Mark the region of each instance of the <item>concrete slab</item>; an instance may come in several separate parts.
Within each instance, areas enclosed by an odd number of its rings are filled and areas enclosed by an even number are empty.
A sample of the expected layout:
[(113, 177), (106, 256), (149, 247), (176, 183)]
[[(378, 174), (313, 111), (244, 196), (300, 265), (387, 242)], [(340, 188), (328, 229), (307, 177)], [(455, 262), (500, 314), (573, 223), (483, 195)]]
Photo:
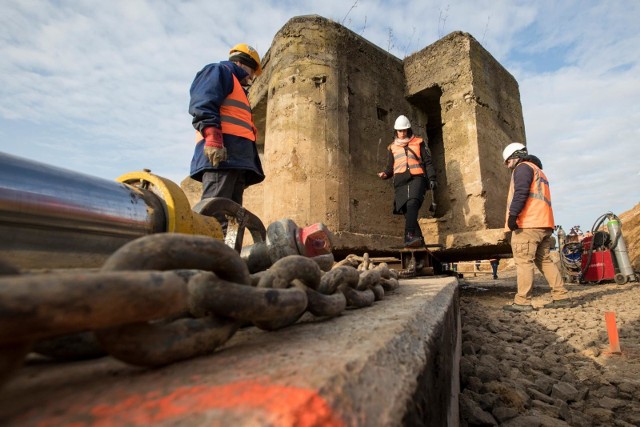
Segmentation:
[(276, 332), (266, 332), (253, 327), (242, 329), (223, 348), (211, 355), (157, 369), (145, 369), (129, 366), (110, 357), (89, 361), (69, 363), (32, 361), (21, 369), (0, 391), (0, 424), (5, 426), (66, 425), (190, 425), (226, 426), (237, 425), (296, 426), (453, 425), (457, 423), (458, 366), (460, 342), (460, 328), (457, 279), (451, 277), (402, 279), (400, 287), (369, 308), (348, 310), (335, 319), (302, 318), (297, 324)]

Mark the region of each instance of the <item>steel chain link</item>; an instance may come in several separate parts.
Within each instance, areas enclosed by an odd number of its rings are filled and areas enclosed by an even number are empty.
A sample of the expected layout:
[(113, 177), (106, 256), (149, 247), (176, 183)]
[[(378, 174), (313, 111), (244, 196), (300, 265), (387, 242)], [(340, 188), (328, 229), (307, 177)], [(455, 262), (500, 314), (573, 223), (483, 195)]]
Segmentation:
[(209, 237), (172, 233), (160, 233), (142, 237), (126, 244), (114, 253), (97, 272), (67, 272), (22, 274), (10, 265), (0, 262), (0, 383), (19, 367), (28, 353), (40, 341), (76, 333), (94, 333), (102, 350), (122, 361), (139, 366), (159, 366), (210, 353), (230, 339), (239, 328), (249, 322), (264, 330), (276, 330), (295, 323), (307, 311), (317, 317), (336, 317), (349, 306), (356, 308), (366, 307), (383, 298), (385, 293), (398, 287), (397, 275), (384, 263), (375, 266), (367, 259), (360, 267), (337, 263), (333, 269), (325, 273), (314, 259), (296, 255), (287, 256), (277, 261), (267, 270), (251, 275), (246, 264), (237, 252), (220, 241)]

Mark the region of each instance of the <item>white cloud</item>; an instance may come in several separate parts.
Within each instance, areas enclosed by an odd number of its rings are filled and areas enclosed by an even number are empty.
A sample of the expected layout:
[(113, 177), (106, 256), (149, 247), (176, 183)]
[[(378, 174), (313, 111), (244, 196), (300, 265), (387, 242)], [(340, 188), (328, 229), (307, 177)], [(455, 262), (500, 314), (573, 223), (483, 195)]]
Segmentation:
[[(557, 222), (566, 226), (578, 224), (587, 230), (600, 215), (610, 210), (617, 214), (624, 212), (640, 201), (640, 181), (637, 176), (637, 163), (629, 160), (640, 156), (640, 147), (634, 142), (640, 139), (640, 109), (636, 100), (640, 95), (640, 55), (636, 47), (640, 41), (640, 34), (635, 23), (640, 17), (640, 10), (636, 3), (630, 4), (631, 8), (623, 8), (621, 2), (596, 4), (585, 9), (571, 23), (571, 27), (564, 26), (562, 38), (556, 42), (567, 44), (567, 61), (573, 65), (542, 74), (520, 69), (514, 73), (520, 84), (524, 115), (530, 151), (539, 154), (551, 181)], [(543, 44), (548, 48), (553, 48), (553, 38), (548, 36)], [(551, 26), (553, 21), (543, 25)]]

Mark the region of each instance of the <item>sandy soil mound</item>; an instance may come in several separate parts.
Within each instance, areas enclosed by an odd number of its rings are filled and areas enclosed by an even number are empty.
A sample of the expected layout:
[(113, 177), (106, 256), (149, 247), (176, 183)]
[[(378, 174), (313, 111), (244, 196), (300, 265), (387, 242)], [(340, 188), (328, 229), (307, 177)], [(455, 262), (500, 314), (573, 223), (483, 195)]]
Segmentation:
[(622, 231), (629, 254), (631, 262), (635, 271), (640, 271), (640, 202), (630, 210), (619, 215), (622, 225)]

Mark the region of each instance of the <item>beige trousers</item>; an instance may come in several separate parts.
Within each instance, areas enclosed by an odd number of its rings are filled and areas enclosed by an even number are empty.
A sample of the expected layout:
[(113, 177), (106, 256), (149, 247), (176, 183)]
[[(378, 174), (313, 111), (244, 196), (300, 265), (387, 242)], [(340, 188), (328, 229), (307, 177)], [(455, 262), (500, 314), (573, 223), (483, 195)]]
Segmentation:
[(517, 272), (517, 293), (514, 300), (515, 304), (530, 305), (533, 285), (533, 280), (536, 266), (541, 271), (551, 288), (551, 295), (553, 300), (566, 299), (568, 291), (564, 286), (561, 274), (549, 255), (552, 242), (552, 230), (546, 229), (519, 229), (512, 232), (511, 245)]

